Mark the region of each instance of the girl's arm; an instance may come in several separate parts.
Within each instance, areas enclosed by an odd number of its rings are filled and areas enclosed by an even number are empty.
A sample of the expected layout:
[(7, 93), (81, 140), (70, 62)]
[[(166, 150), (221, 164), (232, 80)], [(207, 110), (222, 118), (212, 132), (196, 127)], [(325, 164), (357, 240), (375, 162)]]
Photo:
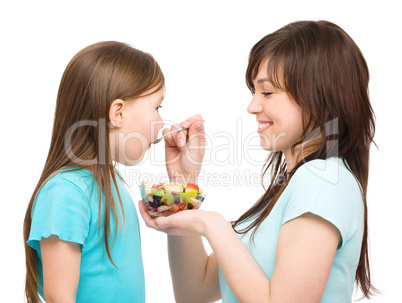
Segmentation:
[[(186, 284), (191, 289), (187, 290), (175, 286), (176, 298), (183, 298), (183, 302), (188, 301), (191, 294), (202, 303), (211, 298), (196, 289), (201, 289), (204, 293), (216, 295), (216, 291), (219, 287), (219, 282), (217, 276), (217, 269), (218, 263), (230, 288), (239, 302), (319, 302), (324, 292), (340, 237), (338, 229), (329, 222), (315, 215), (308, 213), (286, 223), (282, 226), (279, 236), (276, 251), (276, 267), (271, 280), (268, 279), (238, 236), (222, 216), (216, 213), (197, 210), (185, 211), (169, 217), (157, 219), (157, 224), (148, 216), (143, 205), (141, 211), (148, 226), (153, 227), (172, 235), (202, 235), (207, 238), (214, 252), (208, 259), (210, 267), (204, 258), (197, 264), (186, 262), (191, 259), (185, 259), (184, 265), (179, 263), (170, 263), (175, 268), (172, 275), (180, 273), (185, 276)], [(190, 242), (189, 238), (183, 238), (172, 253), (180, 252), (180, 257), (187, 258), (200, 251), (200, 246)], [(203, 283), (197, 284), (202, 276), (206, 277)], [(173, 277), (173, 282), (177, 283), (177, 278)], [(197, 274), (192, 274), (195, 268)], [(199, 269), (205, 267), (203, 271)]]
[(45, 238), (40, 241), (40, 247), (42, 256), (43, 276), (43, 287), (45, 299), (47, 303), (68, 303), (76, 301), (76, 294), (79, 280), (81, 253), (81, 248), (79, 244), (61, 240), (56, 236), (50, 236), (49, 238)]

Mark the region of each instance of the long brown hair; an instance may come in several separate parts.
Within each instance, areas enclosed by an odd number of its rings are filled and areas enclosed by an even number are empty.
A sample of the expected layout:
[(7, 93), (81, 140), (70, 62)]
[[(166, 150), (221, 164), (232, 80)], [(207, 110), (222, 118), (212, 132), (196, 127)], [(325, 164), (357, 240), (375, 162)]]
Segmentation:
[(298, 153), (295, 167), (289, 173), (281, 151), (273, 151), (268, 157), (263, 175), (270, 169), (271, 177), (268, 189), (252, 207), (237, 220), (232, 223), (233, 228), (250, 219), (256, 217), (246, 228), (235, 232), (244, 233), (253, 229), (253, 234), (270, 213), (294, 173), (302, 164), (315, 159), (324, 159), (335, 156), (340, 157), (349, 165), (351, 171), (361, 185), (364, 204), (364, 231), (359, 262), (356, 273), (356, 283), (361, 289), (364, 297), (368, 297), (377, 291), (371, 284), (368, 248), (367, 199), (366, 199), (369, 169), (369, 151), (375, 132), (375, 116), (369, 100), (368, 92), (369, 72), (366, 62), (359, 48), (347, 33), (335, 24), (325, 21), (302, 21), (292, 23), (264, 37), (251, 49), (246, 76), (246, 84), (253, 93), (255, 89), (253, 82), (263, 59), (269, 57), (268, 70), (268, 77), (274, 86), (285, 91), (301, 107), (303, 120), (303, 134), (301, 140), (292, 145), (292, 152), (295, 156), (295, 149), (310, 141), (310, 152)]
[[(116, 202), (113, 198), (110, 177), (112, 176), (119, 198), (124, 217), (124, 212), (120, 194), (116, 184), (115, 171), (112, 161), (109, 138), (109, 110), (112, 102), (117, 99), (130, 100), (140, 97), (150, 90), (156, 91), (164, 87), (165, 80), (162, 72), (158, 64), (151, 55), (143, 52), (121, 42), (105, 41), (88, 46), (75, 55), (66, 68), (62, 77), (58, 93), (51, 142), (46, 162), (41, 176), (29, 202), (24, 222), (24, 238), (26, 258), (26, 278), (25, 291), (28, 302), (40, 302), (37, 288), (41, 286), (38, 279), (37, 252), (27, 244), (30, 232), (32, 210), (37, 195), (44, 183), (63, 168), (71, 170), (87, 169), (92, 171), (99, 189), (99, 210), (102, 204), (102, 191), (105, 198), (104, 231), (104, 243), (108, 257), (115, 266), (110, 251), (110, 227), (111, 215), (115, 217), (116, 231), (120, 224), (117, 213)], [(99, 212), (99, 222), (101, 221), (101, 212)], [(99, 223), (99, 232), (101, 227)]]

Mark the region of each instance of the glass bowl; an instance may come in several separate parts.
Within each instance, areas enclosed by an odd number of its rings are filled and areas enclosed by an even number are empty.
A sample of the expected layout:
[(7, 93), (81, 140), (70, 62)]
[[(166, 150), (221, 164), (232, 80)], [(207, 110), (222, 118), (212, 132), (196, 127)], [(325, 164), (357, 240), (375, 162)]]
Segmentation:
[(182, 184), (174, 182), (168, 183), (161, 183), (151, 186), (151, 183), (142, 182), (140, 189), (141, 195), (151, 217), (168, 216), (179, 212), (185, 210), (198, 209), (201, 205), (205, 198), (205, 196), (198, 186), (192, 183)]

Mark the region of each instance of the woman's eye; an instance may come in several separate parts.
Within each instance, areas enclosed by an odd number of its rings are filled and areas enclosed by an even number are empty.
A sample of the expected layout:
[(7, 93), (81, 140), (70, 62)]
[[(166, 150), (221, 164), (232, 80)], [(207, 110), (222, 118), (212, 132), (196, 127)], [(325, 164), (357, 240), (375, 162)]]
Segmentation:
[(155, 109), (158, 111), (160, 111), (158, 110), (162, 108), (162, 106), (159, 106)]
[(263, 95), (266, 96), (272, 95), (272, 93), (270, 92), (262, 92)]

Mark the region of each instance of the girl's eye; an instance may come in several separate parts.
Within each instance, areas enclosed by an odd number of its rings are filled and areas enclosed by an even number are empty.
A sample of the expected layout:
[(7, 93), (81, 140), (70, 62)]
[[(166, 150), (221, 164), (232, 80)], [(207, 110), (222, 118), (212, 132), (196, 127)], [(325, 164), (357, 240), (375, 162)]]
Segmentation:
[(272, 93), (270, 92), (262, 92), (263, 95), (266, 96), (272, 95)]
[(161, 107), (162, 109), (162, 106), (158, 106), (156, 109), (158, 112)]

